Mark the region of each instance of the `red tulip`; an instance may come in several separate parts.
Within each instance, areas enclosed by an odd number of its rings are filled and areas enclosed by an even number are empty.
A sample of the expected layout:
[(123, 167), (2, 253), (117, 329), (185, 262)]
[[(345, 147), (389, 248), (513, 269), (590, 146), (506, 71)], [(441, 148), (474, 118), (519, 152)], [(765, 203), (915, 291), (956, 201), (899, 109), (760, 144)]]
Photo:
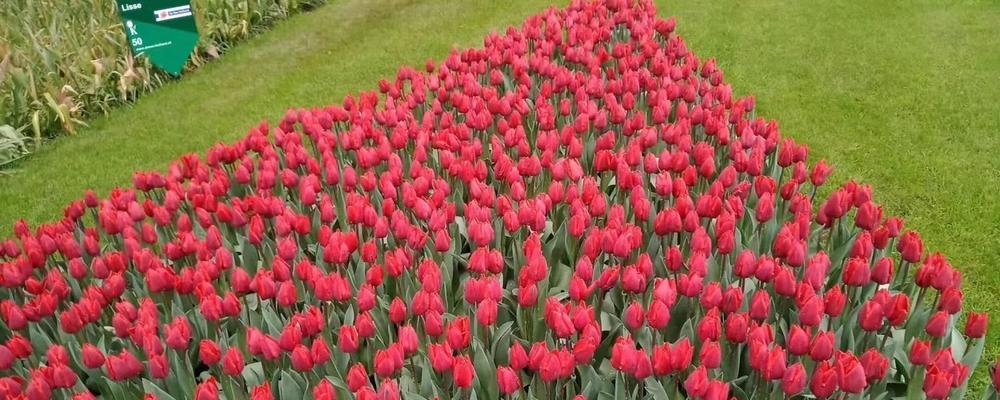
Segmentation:
[(810, 380), (810, 391), (818, 398), (826, 398), (831, 396), (838, 388), (838, 371), (829, 360), (817, 364)]
[(663, 329), (669, 324), (670, 318), (670, 308), (663, 302), (655, 298), (650, 304), (649, 308), (647, 311), (646, 320), (651, 327), (655, 329)]
[[(15, 360), (15, 356), (6, 346), (0, 345), (0, 370), (6, 370), (12, 366)], [(103, 354), (102, 357), (101, 364), (99, 364), (95, 367), (87, 367), (90, 368), (96, 368), (103, 364)]]
[(703, 343), (699, 355), (699, 359), (702, 365), (710, 369), (719, 368), (721, 365), (721, 350), (719, 342), (713, 341), (708, 341)]
[(518, 341), (514, 341), (511, 346), (508, 352), (508, 359), (511, 367), (516, 370), (521, 370), (528, 366), (529, 361), (528, 359), (528, 355), (523, 346)]
[(331, 357), (330, 349), (325, 340), (321, 337), (317, 337), (312, 343), (311, 348), (310, 346), (311, 357), (315, 365), (321, 365), (330, 361)]
[(328, 379), (322, 379), (319, 383), (314, 386), (312, 390), (313, 398), (315, 400), (336, 400), (337, 398), (335, 389)]
[(703, 398), (706, 400), (725, 400), (729, 399), (729, 384), (726, 382), (718, 380), (711, 380), (709, 383), (708, 388)]
[(143, 371), (143, 367), (140, 361), (131, 353), (127, 351), (123, 351), (116, 355), (111, 355), (106, 358), (105, 365), (108, 375), (112, 380), (119, 381), (133, 378), (139, 375)]
[(756, 291), (750, 302), (750, 312), (749, 314), (751, 318), (757, 321), (762, 321), (767, 319), (770, 315), (770, 297), (767, 291)]
[(845, 264), (842, 276), (844, 284), (850, 286), (866, 286), (871, 280), (871, 271), (869, 267), (867, 259), (861, 258), (857, 258), (851, 257)]
[(923, 243), (919, 235), (913, 231), (908, 231), (901, 236), (896, 249), (901, 252), (901, 258), (906, 261), (912, 263), (917, 263), (922, 259), (923, 251)]
[(204, 338), (199, 344), (199, 357), (202, 363), (209, 365), (213, 365), (217, 363), (222, 359), (221, 350), (215, 342)]
[(688, 395), (696, 398), (704, 396), (708, 390), (709, 382), (708, 372), (704, 366), (699, 366), (686, 378), (683, 384), (684, 388)]
[(31, 378), (28, 383), (23, 396), (29, 400), (46, 400), (52, 398), (52, 389), (47, 380), (41, 372), (37, 372), (32, 374)]
[(890, 283), (893, 277), (894, 269), (894, 259), (887, 257), (881, 257), (876, 263), (871, 272), (871, 280), (881, 285), (884, 285)]
[(350, 391), (356, 394), (363, 388), (370, 387), (370, 383), (367, 372), (363, 364), (359, 363), (355, 363), (348, 371), (346, 378), (347, 385)]
[(811, 359), (815, 361), (824, 361), (830, 359), (833, 355), (833, 351), (835, 347), (835, 336), (833, 332), (825, 331), (820, 331), (815, 336), (810, 346), (809, 354)]
[(357, 329), (352, 325), (341, 325), (338, 338), (338, 348), (345, 353), (353, 353), (359, 349), (359, 337)]
[(937, 308), (938, 310), (946, 312), (953, 315), (961, 311), (963, 299), (963, 294), (960, 290), (953, 288), (945, 288), (938, 301)]
[(218, 400), (219, 396), (219, 389), (215, 378), (210, 376), (207, 380), (197, 385), (194, 398), (197, 400)]
[(856, 394), (861, 392), (866, 387), (867, 383), (864, 369), (858, 358), (852, 354), (843, 352), (838, 352), (835, 363), (837, 369), (837, 373), (839, 377), (839, 386), (841, 390), (847, 393), (852, 393)]
[(869, 385), (883, 379), (887, 372), (889, 364), (889, 360), (882, 355), (877, 349), (872, 348), (865, 352), (862, 356), (860, 360), (864, 370), (867, 381)]
[(151, 355), (148, 360), (148, 367), (150, 376), (155, 379), (166, 379), (169, 373), (169, 362), (163, 354)]
[(84, 343), (81, 350), (82, 360), (85, 367), (91, 369), (96, 369), (103, 365), (105, 361), (105, 357), (102, 351), (95, 346), (89, 343)]
[(507, 366), (499, 366), (497, 369), (497, 381), (500, 392), (506, 395), (510, 395), (519, 390), (522, 385), (519, 374), (513, 369)]
[(452, 378), (454, 383), (457, 387), (464, 388), (470, 387), (475, 373), (472, 363), (468, 356), (462, 355), (455, 357), (452, 366)]
[(693, 347), (687, 338), (683, 338), (673, 346), (670, 353), (671, 369), (676, 371), (685, 370), (690, 366), (693, 354)]
[(379, 390), (377, 394), (379, 400), (399, 400), (400, 398), (399, 388), (397, 384), (394, 380), (390, 379), (384, 379), (379, 386)]
[(673, 370), (671, 355), (671, 349), (669, 343), (664, 343), (664, 344), (654, 347), (651, 361), (653, 372), (658, 376), (662, 376), (671, 373)]
[[(443, 343), (431, 343), (428, 348), (428, 357), (432, 367), (436, 371), (440, 373), (451, 369), (453, 364), (453, 351), (446, 341)], [(513, 359), (513, 354), (510, 358)]]
[(807, 332), (797, 325), (792, 325), (787, 340), (787, 344), (789, 353), (799, 356), (806, 354), (809, 350), (810, 336)]
[(498, 303), (492, 299), (486, 299), (480, 302), (476, 310), (477, 321), (484, 326), (491, 326), (496, 322), (498, 311)]
[[(64, 364), (56, 364), (51, 367), (52, 376), (50, 380), (51, 386), (54, 388), (63, 389), (70, 388), (76, 385), (78, 378), (75, 372), (71, 368)], [(166, 376), (166, 369), (161, 370), (156, 372), (162, 372), (162, 374), (153, 375), (151, 368), (151, 374), (155, 378), (161, 379)], [(166, 364), (165, 358), (161, 355), (157, 357), (164, 359), (162, 362)], [(151, 367), (153, 363), (153, 358), (150, 359)]]
[(624, 318), (623, 319), (626, 327), (630, 330), (634, 331), (642, 327), (644, 323), (644, 311), (641, 304), (634, 300), (625, 310)]
[(986, 313), (970, 312), (967, 318), (965, 328), (965, 335), (971, 338), (981, 338), (985, 337), (988, 324), (988, 316)]
[(280, 284), (276, 297), (278, 305), (285, 307), (289, 307), (296, 303), (298, 298), (297, 292), (294, 283), (290, 281), (285, 281)]
[(561, 377), (563, 369), (562, 362), (557, 352), (547, 352), (542, 358), (538, 371), (543, 382), (552, 382)]
[(299, 343), (293, 350), (291, 354), (291, 364), (294, 369), (301, 372), (306, 372), (312, 370), (313, 366), (313, 362), (309, 348)]
[(392, 302), (389, 309), (389, 314), (390, 320), (395, 324), (400, 324), (406, 319), (407, 315), (407, 309), (405, 303), (397, 296)]
[(824, 296), (825, 310), (826, 314), (832, 317), (838, 317), (842, 312), (846, 302), (846, 297), (841, 290), (839, 286), (835, 286), (827, 292)]
[(875, 301), (868, 301), (863, 304), (859, 314), (858, 315), (858, 320), (860, 327), (866, 331), (872, 332), (877, 331), (882, 328), (885, 315), (881, 304)]
[(395, 374), (402, 365), (402, 359), (401, 354), (398, 358), (393, 346), (388, 347), (388, 348), (376, 351), (373, 360), (373, 367), (376, 373), (381, 377), (389, 377)]
[(698, 323), (696, 329), (696, 333), (699, 340), (704, 341), (717, 341), (720, 337), (722, 333), (722, 328), (721, 319), (717, 308), (713, 308), (706, 313)]
[(242, 353), (238, 348), (230, 347), (226, 351), (222, 359), (222, 369), (225, 374), (231, 376), (239, 376), (242, 372), (244, 368), (244, 358)]
[(265, 381), (263, 384), (255, 386), (251, 389), (250, 398), (252, 400), (273, 400), (273, 395), (270, 384), (269, 382)]
[(925, 325), (925, 332), (932, 337), (940, 337), (944, 336), (950, 324), (950, 317), (948, 313), (944, 311), (939, 311), (932, 314)]
[(800, 363), (796, 363), (787, 368), (781, 382), (781, 387), (786, 396), (792, 396), (797, 394), (803, 390), (806, 384), (807, 378), (805, 367)]
[(726, 318), (725, 329), (726, 339), (731, 342), (736, 343), (744, 343), (747, 338), (749, 322), (749, 316), (745, 313), (734, 313), (736, 314), (731, 314)]
[(458, 350), (462, 350), (469, 346), (471, 339), (469, 317), (461, 316), (452, 321), (447, 328), (447, 339), (452, 348)]
[(833, 172), (833, 168), (827, 164), (825, 160), (820, 160), (814, 167), (810, 176), (810, 179), (814, 186), (822, 186), (831, 173)]
[(948, 397), (951, 391), (953, 378), (950, 372), (939, 369), (936, 365), (929, 365), (925, 373), (924, 382), (922, 388), (928, 399), (944, 399)]
[(164, 325), (165, 335), (165, 340), (168, 347), (177, 350), (182, 350), (186, 349), (191, 338), (191, 328), (190, 324), (186, 318), (178, 315), (170, 324)]
[(908, 316), (910, 305), (909, 298), (903, 293), (899, 293), (893, 297), (886, 316), (892, 326), (902, 326), (905, 322)]

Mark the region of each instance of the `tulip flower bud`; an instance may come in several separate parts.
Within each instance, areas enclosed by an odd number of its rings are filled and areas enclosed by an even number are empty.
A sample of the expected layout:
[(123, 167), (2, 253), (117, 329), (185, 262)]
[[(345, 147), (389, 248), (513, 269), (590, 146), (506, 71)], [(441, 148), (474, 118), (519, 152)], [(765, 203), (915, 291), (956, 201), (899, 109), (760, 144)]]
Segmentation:
[(825, 311), (826, 314), (832, 317), (838, 317), (842, 312), (846, 302), (846, 297), (841, 290), (839, 286), (835, 286), (824, 295)]
[(708, 373), (705, 366), (699, 366), (686, 378), (683, 384), (685, 390), (689, 396), (699, 398), (705, 395), (708, 389), (709, 383)]
[(84, 343), (81, 350), (82, 356), (82, 361), (85, 367), (91, 369), (96, 369), (103, 365), (105, 361), (105, 357), (102, 351), (95, 346), (89, 343)]
[(866, 331), (873, 332), (877, 331), (882, 327), (885, 316), (882, 305), (875, 301), (869, 301), (864, 303), (858, 316), (859, 325)]
[(447, 328), (447, 339), (452, 348), (458, 350), (462, 350), (469, 346), (471, 339), (470, 326), (468, 317), (463, 316), (457, 318), (450, 323)]
[(870, 385), (881, 380), (885, 377), (889, 364), (889, 360), (882, 355), (877, 349), (871, 348), (863, 354), (860, 360), (863, 367), (868, 384)]
[(766, 290), (757, 290), (751, 299), (749, 316), (756, 321), (762, 321), (768, 319), (770, 316), (770, 310), (771, 304), (770, 296)]
[(919, 234), (913, 231), (908, 231), (901, 236), (896, 248), (901, 254), (902, 260), (912, 263), (920, 262), (923, 254), (923, 243)]
[(949, 371), (943, 370), (934, 365), (930, 365), (925, 373), (925, 378), (922, 388), (927, 398), (932, 399), (947, 399), (952, 389), (952, 383), (954, 379), (952, 375)]
[(945, 335), (950, 324), (950, 315), (943, 311), (939, 311), (932, 314), (925, 326), (925, 332), (932, 337), (941, 337)]
[(345, 353), (354, 353), (359, 347), (359, 335), (355, 326), (351, 325), (342, 325), (340, 328), (338, 338), (338, 348)]
[(708, 341), (702, 344), (702, 347), (699, 353), (699, 359), (702, 365), (710, 369), (720, 368), (721, 364), (721, 348), (719, 342), (713, 341)]
[(500, 392), (506, 395), (510, 395), (519, 390), (522, 385), (519, 374), (513, 368), (506, 366), (501, 366), (497, 368), (497, 381)]
[(988, 324), (988, 313), (970, 312), (967, 318), (964, 332), (966, 336), (977, 339), (985, 337)]
[(452, 369), (452, 378), (455, 385), (460, 388), (466, 388), (470, 387), (475, 374), (475, 370), (469, 357), (465, 355), (461, 355), (454, 358)]
[(624, 318), (625, 326), (630, 330), (634, 331), (642, 327), (644, 320), (644, 311), (641, 304), (636, 301), (634, 301), (626, 308)]
[(199, 357), (202, 363), (209, 365), (213, 365), (217, 363), (221, 360), (221, 351), (218, 345), (213, 340), (203, 339), (199, 344)]
[(362, 363), (356, 363), (351, 366), (347, 373), (346, 382), (350, 391), (356, 394), (364, 387), (370, 387), (369, 376)]
[(317, 385), (313, 387), (312, 392), (314, 400), (336, 400), (336, 392), (334, 387), (328, 379), (322, 379)]
[(313, 369), (313, 362), (310, 350), (305, 345), (299, 344), (293, 350), (291, 354), (291, 364), (293, 369), (302, 372), (307, 372)]
[(801, 363), (796, 363), (787, 368), (781, 382), (781, 388), (785, 395), (790, 397), (799, 393), (804, 389), (807, 379), (806, 371), (804, 367)]
[(961, 310), (963, 299), (963, 294), (960, 289), (950, 288), (946, 288), (942, 293), (938, 301), (937, 308), (940, 311), (944, 311), (952, 315), (957, 313)]
[(231, 376), (238, 376), (242, 373), (244, 366), (244, 360), (242, 352), (238, 348), (230, 347), (226, 352), (222, 360), (222, 369), (225, 374)]

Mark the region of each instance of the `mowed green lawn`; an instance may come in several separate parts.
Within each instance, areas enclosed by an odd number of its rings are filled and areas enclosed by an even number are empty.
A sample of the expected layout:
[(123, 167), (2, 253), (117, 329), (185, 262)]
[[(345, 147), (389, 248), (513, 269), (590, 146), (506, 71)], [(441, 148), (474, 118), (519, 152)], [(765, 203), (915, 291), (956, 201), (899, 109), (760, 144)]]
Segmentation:
[[(661, 15), (677, 15), (679, 32), (698, 56), (716, 58), (738, 94), (755, 94), (760, 115), (780, 121), (783, 133), (810, 145), (812, 159), (826, 158), (836, 166), (835, 181), (854, 179), (874, 185), (877, 200), (922, 233), (928, 250), (944, 252), (965, 274), (966, 304), (993, 314), (986, 358), (992, 360), (1000, 349), (1000, 229), (1000, 54), (1000, 3), (986, 1), (947, 5), (942, 1), (867, 2), (781, 1), (728, 1), (706, 4), (672, 0), (657, 2)], [(546, 1), (450, 1), (339, 0), (316, 11), (291, 18), (263, 36), (242, 44), (219, 60), (105, 118), (101, 118), (77, 136), (59, 139), (19, 166), (22, 172), (0, 179), (0, 233), (6, 234), (18, 217), (36, 223), (57, 219), (64, 205), (91, 187), (104, 194), (114, 186), (128, 184), (133, 170), (164, 169), (172, 159), (187, 152), (202, 152), (217, 141), (233, 141), (259, 120), (279, 118), (288, 107), (324, 105), (339, 101), (347, 94), (374, 87), (378, 79), (392, 76), (401, 64), (420, 65), (428, 58), (442, 59), (452, 47), (476, 46), (490, 30), (501, 30), (546, 7)], [(975, 387), (982, 388), (986, 378), (981, 366)]]

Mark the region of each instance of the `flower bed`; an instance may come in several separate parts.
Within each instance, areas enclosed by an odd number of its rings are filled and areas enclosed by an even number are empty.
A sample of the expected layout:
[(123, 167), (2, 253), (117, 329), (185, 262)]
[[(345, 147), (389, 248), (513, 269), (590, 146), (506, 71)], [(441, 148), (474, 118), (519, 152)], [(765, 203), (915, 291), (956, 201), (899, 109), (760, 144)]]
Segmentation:
[(487, 36), (484, 48), (453, 52), (443, 63), (401, 69), (395, 80), (326, 108), (292, 110), (274, 127), (262, 122), (237, 143), (215, 145), (203, 159), (191, 154), (173, 163), (166, 172), (136, 172), (132, 189), (118, 189), (102, 200), (92, 193), (66, 207), (64, 220), (33, 229), (22, 223), (0, 248), (0, 318), (0, 393), (8, 397), (208, 399), (457, 398), (772, 398), (784, 396), (961, 397), (983, 351), (986, 315), (971, 312), (962, 319), (961, 274), (939, 253), (926, 253), (919, 236), (873, 203), (870, 186), (849, 182), (819, 199), (816, 194), (833, 170), (823, 161), (807, 166), (807, 147), (781, 137), (776, 124), (755, 117), (753, 98), (735, 98), (713, 60), (698, 60), (648, 2), (577, 3), (528, 18), (521, 28)]

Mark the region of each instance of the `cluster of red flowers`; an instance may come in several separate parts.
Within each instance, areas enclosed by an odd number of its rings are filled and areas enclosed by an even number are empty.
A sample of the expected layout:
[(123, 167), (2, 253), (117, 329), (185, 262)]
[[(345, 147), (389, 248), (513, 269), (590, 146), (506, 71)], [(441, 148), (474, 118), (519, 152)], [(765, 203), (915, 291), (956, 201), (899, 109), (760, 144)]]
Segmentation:
[(133, 189), (116, 189), (104, 200), (91, 193), (67, 206), (63, 220), (33, 229), (17, 223), (14, 238), (0, 242), (0, 372), (3, 398), (221, 398), (397, 399), (401, 398), (676, 398), (716, 399), (793, 396), (961, 396), (983, 350), (986, 315), (972, 312), (962, 318), (961, 275), (941, 254), (925, 252), (920, 237), (873, 202), (870, 187), (849, 182), (819, 201), (815, 196), (833, 170), (823, 161), (807, 166), (807, 147), (781, 137), (776, 123), (754, 117), (754, 98), (736, 98), (714, 61), (697, 59), (648, 1), (581, 1), (528, 18), (521, 28), (487, 36), (484, 48), (455, 51), (439, 64), (428, 62), (424, 71), (403, 67), (395, 79), (334, 106), (289, 111), (275, 128), (263, 122), (237, 143), (214, 145), (203, 159), (186, 155), (164, 172), (135, 173)]

